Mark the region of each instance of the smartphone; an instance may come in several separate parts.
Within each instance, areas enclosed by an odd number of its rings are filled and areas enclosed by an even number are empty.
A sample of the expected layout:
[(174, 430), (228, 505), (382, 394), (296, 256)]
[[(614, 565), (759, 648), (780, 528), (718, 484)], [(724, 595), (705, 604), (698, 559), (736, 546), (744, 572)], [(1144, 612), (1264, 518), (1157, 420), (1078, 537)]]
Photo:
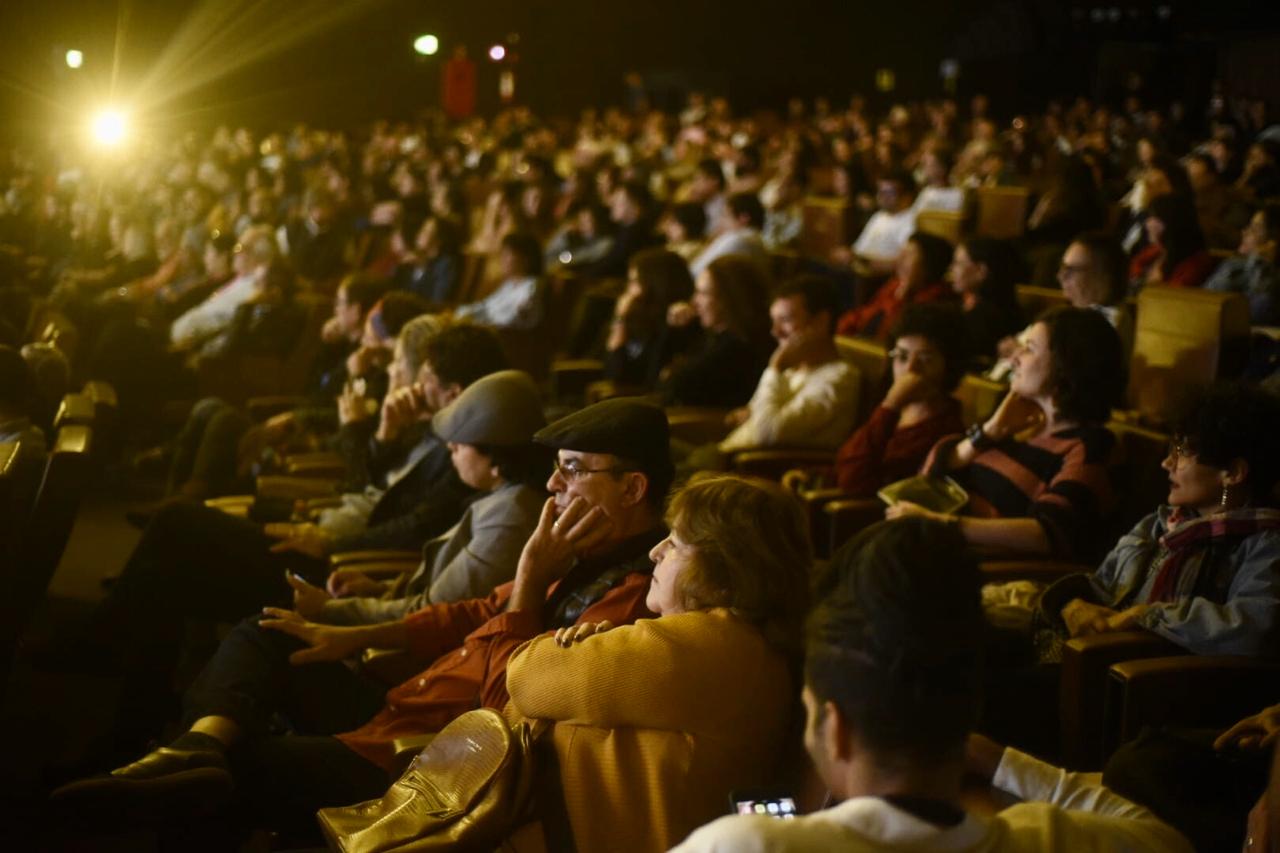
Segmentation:
[(741, 815), (758, 815), (787, 820), (797, 817), (798, 812), (792, 796), (776, 792), (752, 791), (750, 792), (735, 792), (730, 795), (731, 813)]

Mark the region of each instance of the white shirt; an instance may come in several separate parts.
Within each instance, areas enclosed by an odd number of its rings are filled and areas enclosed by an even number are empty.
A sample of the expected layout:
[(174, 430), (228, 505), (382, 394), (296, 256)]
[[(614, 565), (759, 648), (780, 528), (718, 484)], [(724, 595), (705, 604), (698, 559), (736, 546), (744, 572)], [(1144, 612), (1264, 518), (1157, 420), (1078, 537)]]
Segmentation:
[(748, 405), (750, 414), (719, 446), (721, 451), (728, 453), (750, 447), (798, 446), (834, 449), (840, 445), (853, 429), (860, 387), (858, 370), (848, 362), (838, 359), (813, 369), (802, 367), (779, 371), (772, 367), (766, 368)]
[(758, 816), (730, 816), (716, 820), (696, 831), (672, 853), (773, 853), (821, 851), (858, 852), (910, 850), (916, 853), (961, 853), (1039, 853), (1043, 851), (1106, 853), (1189, 853), (1193, 849), (1183, 836), (1143, 808), (1102, 787), (1096, 774), (1071, 774), (1012, 749), (1006, 749), (992, 785), (1025, 801), (988, 818), (967, 813), (960, 824), (946, 828), (931, 824), (877, 797), (857, 797), (811, 815), (788, 820)]
[(891, 214), (885, 211), (877, 211), (868, 221), (853, 246), (853, 253), (875, 259), (892, 260), (898, 257), (916, 227), (916, 210), (912, 207), (895, 214)]
[(170, 335), (173, 345), (182, 348), (187, 348), (227, 329), (233, 321), (238, 307), (247, 302), (257, 293), (263, 275), (260, 270), (233, 279), (203, 301), (180, 316), (171, 326)]
[(956, 213), (963, 212), (965, 199), (964, 189), (957, 187), (936, 187), (930, 186), (924, 188), (919, 194), (913, 207), (916, 213), (923, 211), (936, 211)]
[(542, 318), (541, 291), (537, 277), (508, 279), (481, 301), (459, 306), (455, 311), (456, 316), (470, 319), (479, 324), (498, 328), (531, 329), (537, 326)]
[(759, 232), (751, 228), (735, 228), (716, 237), (690, 262), (690, 272), (695, 279), (715, 260), (726, 255), (743, 255), (762, 264), (767, 262), (767, 252)]

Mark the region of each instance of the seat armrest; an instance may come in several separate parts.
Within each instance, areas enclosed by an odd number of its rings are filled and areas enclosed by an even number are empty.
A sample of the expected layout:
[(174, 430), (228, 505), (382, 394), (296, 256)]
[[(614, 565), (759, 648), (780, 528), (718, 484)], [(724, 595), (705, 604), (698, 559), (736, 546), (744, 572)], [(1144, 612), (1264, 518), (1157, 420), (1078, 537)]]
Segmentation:
[(368, 576), (386, 579), (416, 571), (421, 562), (421, 558), (416, 556), (411, 560), (406, 559), (388, 560), (376, 560), (358, 563), (346, 564), (336, 568), (356, 570)]
[(1126, 660), (1173, 655), (1184, 652), (1178, 646), (1155, 634), (1145, 631), (1122, 631), (1073, 638), (1064, 643), (1060, 678), (1059, 699), (1063, 754), (1068, 767), (1079, 770), (1098, 770), (1105, 762), (1112, 739), (1106, 731), (1108, 673), (1112, 665)]
[(671, 437), (699, 446), (720, 441), (728, 435), (730, 429), (724, 422), (729, 410), (724, 409), (691, 407), (673, 407), (666, 410)]
[(254, 496), (248, 495), (239, 495), (237, 496), (227, 496), (207, 499), (203, 504), (207, 507), (216, 509), (234, 517), (246, 518), (254, 500)]
[(599, 380), (588, 384), (585, 391), (585, 402), (589, 404), (619, 397), (642, 397), (650, 394), (652, 390), (641, 386), (634, 386), (618, 383), (608, 380)]
[(331, 567), (335, 568), (354, 565), (360, 563), (402, 561), (413, 561), (416, 565), (421, 559), (421, 552), (405, 549), (371, 549), (367, 550), (341, 552), (329, 555), (329, 560)]
[(1050, 583), (1062, 577), (1080, 573), (1090, 573), (1095, 569), (1091, 565), (1051, 560), (984, 560), (979, 564), (983, 583), (1000, 583), (1018, 580), (1030, 580)]
[(250, 398), (245, 405), (251, 418), (256, 421), (264, 421), (271, 417), (294, 409), (304, 404), (305, 398), (295, 395), (272, 395)]
[(738, 451), (733, 454), (731, 465), (736, 472), (746, 475), (758, 476), (766, 479), (779, 480), (787, 471), (795, 468), (816, 467), (830, 468), (834, 462), (834, 451), (825, 449), (805, 448), (757, 448)]
[(1112, 687), (1118, 691), (1117, 741), (1122, 743), (1135, 737), (1143, 726), (1226, 727), (1280, 700), (1280, 661), (1241, 656), (1180, 655), (1123, 661), (1112, 666), (1109, 673)]
[(344, 459), (339, 454), (327, 451), (291, 454), (284, 459), (285, 474), (297, 476), (339, 478), (346, 475), (347, 467)]
[(265, 475), (257, 478), (257, 495), (264, 498), (273, 498), (295, 500), (329, 496), (335, 494), (338, 485), (336, 480), (315, 477), (276, 475)]

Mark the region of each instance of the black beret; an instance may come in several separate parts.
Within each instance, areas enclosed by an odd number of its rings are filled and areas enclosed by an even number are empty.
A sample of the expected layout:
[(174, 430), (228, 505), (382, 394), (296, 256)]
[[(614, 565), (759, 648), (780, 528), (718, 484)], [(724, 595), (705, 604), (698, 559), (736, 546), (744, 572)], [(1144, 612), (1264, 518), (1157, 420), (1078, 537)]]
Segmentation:
[(548, 447), (590, 453), (605, 453), (641, 461), (670, 460), (668, 421), (662, 408), (633, 398), (622, 397), (601, 401), (558, 420), (537, 432), (533, 441)]

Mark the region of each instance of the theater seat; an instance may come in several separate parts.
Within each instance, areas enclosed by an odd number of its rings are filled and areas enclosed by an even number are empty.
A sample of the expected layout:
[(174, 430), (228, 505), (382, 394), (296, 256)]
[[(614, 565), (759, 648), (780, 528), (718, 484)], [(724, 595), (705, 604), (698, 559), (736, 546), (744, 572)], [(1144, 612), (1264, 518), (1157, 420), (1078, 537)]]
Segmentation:
[(835, 343), (841, 359), (852, 364), (859, 372), (860, 381), (857, 416), (854, 429), (863, 424), (882, 399), (892, 376), (887, 348), (883, 344), (863, 338), (847, 336), (835, 336)]
[(29, 514), (25, 518), (24, 535), (17, 549), (17, 557), (2, 568), (5, 594), (0, 617), (0, 655), (7, 664), (12, 650), (33, 612), (43, 601), (49, 584), (65, 550), (79, 509), (82, 496), (89, 482), (91, 469), (89, 456), (92, 445), (92, 428), (81, 425), (69, 425), (61, 428), (48, 455), (43, 474)]
[(1195, 289), (1148, 286), (1138, 296), (1135, 334), (1129, 374), (1129, 403), (1144, 423), (1158, 427), (1168, 424), (1185, 395), (1218, 379), (1238, 375), (1247, 357), (1250, 335), (1249, 304), (1243, 294), (1211, 292)]
[(1133, 740), (1144, 726), (1174, 726), (1192, 728), (1225, 728), (1244, 718), (1280, 701), (1280, 662), (1239, 656), (1180, 655), (1126, 661), (1112, 666), (1109, 671), (1107, 707), (1108, 748)]
[(1107, 714), (1106, 700), (1108, 689), (1109, 671), (1114, 664), (1129, 660), (1185, 654), (1184, 650), (1167, 640), (1147, 631), (1123, 631), (1072, 638), (1064, 644), (1060, 676), (1059, 706), (1063, 760), (1066, 767), (1077, 770), (1101, 770), (1108, 753)]
[(981, 187), (975, 191), (976, 209), (974, 232), (977, 236), (1001, 239), (1016, 239), (1025, 232), (1030, 191), (1022, 187)]

